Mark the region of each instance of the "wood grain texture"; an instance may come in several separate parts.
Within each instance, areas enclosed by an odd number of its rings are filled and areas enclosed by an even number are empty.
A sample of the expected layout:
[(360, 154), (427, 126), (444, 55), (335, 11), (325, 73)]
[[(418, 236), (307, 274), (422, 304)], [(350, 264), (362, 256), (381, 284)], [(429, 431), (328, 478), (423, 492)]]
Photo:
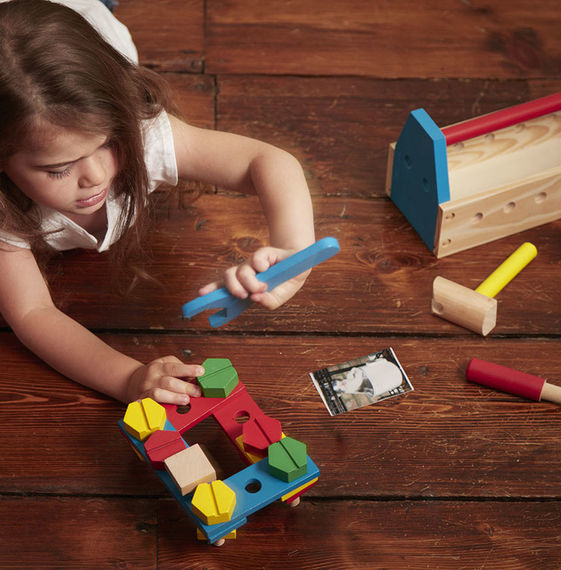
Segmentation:
[(437, 77), (504, 78), (526, 76), (551, 77), (558, 73), (561, 57), (561, 44), (555, 20), (549, 17), (560, 9), (554, 0), (546, 0), (540, 4), (540, 10), (521, 0), (506, 3), (498, 0), (485, 3), (477, 2), (433, 1), (420, 3), (409, 0), (387, 3), (358, 0), (332, 2), (320, 5), (314, 0), (287, 3), (281, 0), (264, 3), (239, 0), (216, 0), (207, 3), (208, 19), (207, 68), (212, 73), (229, 73), (370, 76), (396, 79), (406, 77)]
[[(559, 220), (437, 261), (411, 227), (388, 199), (370, 200), (341, 197), (330, 197), (315, 201), (317, 237), (332, 235), (338, 238), (342, 251), (335, 257), (314, 269), (305, 287), (286, 305), (271, 313), (258, 307), (252, 307), (221, 330), (231, 331), (288, 333), (292, 331), (349, 334), (421, 334), (470, 336), (464, 330), (431, 315), (432, 281), (439, 275), (473, 289), (524, 241), (535, 243), (539, 257), (498, 295), (497, 335), (557, 334), (561, 323), (561, 292), (557, 286)], [(218, 278), (222, 270), (242, 259), (267, 240), (262, 216), (257, 198), (205, 195), (183, 209), (161, 205), (151, 245), (153, 261), (146, 266), (161, 285), (142, 284), (127, 297), (120, 296), (107, 283), (111, 270), (106, 256), (82, 252), (64, 254), (53, 266), (52, 289), (57, 302), (76, 319), (97, 330), (118, 329), (209, 331), (208, 312), (199, 314), (191, 320), (181, 320), (181, 305), (196, 296), (199, 287)]]
[(561, 90), (561, 82), (556, 79), (544, 81), (524, 80), (500, 81), (471, 79), (442, 81), (413, 79), (390, 81), (360, 77), (320, 77), (218, 76), (220, 95), (217, 108), (217, 127), (269, 141), (296, 154), (304, 164), (313, 195), (352, 195), (362, 197), (383, 197), (388, 144), (397, 139), (410, 111), (417, 108), (424, 108), (438, 125), (442, 127)]
[[(210, 357), (229, 357), (261, 410), (281, 421), (285, 433), (305, 442), (322, 475), (295, 510), (279, 502), (249, 518), (236, 539), (219, 549), (197, 542), (191, 522), (132, 451), (117, 426), (125, 405), (71, 382), (31, 355), (0, 320), (0, 457), (0, 567), (71, 568), (444, 568), (551, 569), (561, 567), (561, 407), (553, 403), (528, 401), (465, 381), (463, 370), (473, 356), (546, 378), (561, 387), (561, 293), (559, 286), (561, 222), (557, 221), (437, 260), (385, 195), (386, 156), (412, 108), (425, 108), (440, 127), (560, 91), (561, 39), (557, 29), (561, 10), (558, 1), (546, 0), (537, 7), (521, 0), (419, 2), (252, 2), (237, 0), (120, 0), (116, 13), (131, 29), (143, 63), (161, 72), (173, 91), (179, 113), (194, 125), (231, 131), (266, 140), (295, 154), (302, 161), (313, 196), (318, 237), (333, 235), (341, 242), (341, 253), (313, 271), (304, 288), (286, 305), (271, 313), (254, 306), (221, 330), (210, 329), (205, 312), (186, 322), (179, 317), (182, 304), (196, 296), (197, 289), (268, 241), (258, 200), (209, 187), (195, 203), (187, 192), (157, 192), (147, 268), (160, 284), (143, 283), (125, 297), (116, 293), (108, 256), (75, 250), (54, 258), (50, 270), (51, 291), (58, 305), (116, 349), (145, 362), (169, 353), (191, 363)], [(326, 411), (307, 372), (392, 346), (416, 389), (409, 394), (333, 418)], [(525, 240), (536, 244), (538, 257), (498, 295), (498, 324), (488, 338), (481, 337), (429, 314), (432, 282), (439, 275), (473, 289)], [(224, 479), (242, 468), (239, 456), (211, 418), (185, 434), (188, 444), (201, 443)]]
[[(493, 501), (482, 503), (447, 501), (423, 501), (415, 503), (400, 501), (360, 501), (318, 502), (306, 499), (296, 510), (279, 503), (271, 506), (271, 512), (254, 514), (255, 524), (246, 524), (237, 538), (219, 549), (197, 541), (183, 514), (172, 500), (139, 499), (26, 497), (22, 499), (4, 498), (0, 500), (0, 527), (3, 536), (10, 535), (10, 541), (3, 541), (2, 558), (4, 567), (31, 568), (65, 567), (80, 568), (247, 568), (250, 555), (252, 568), (286, 568), (287, 559), (293, 567), (306, 568), (422, 567), (439, 568), (474, 567), (484, 562), (489, 568), (556, 568), (560, 564), (559, 502), (530, 502), (519, 504)], [(330, 532), (325, 532), (325, 520), (330, 520)], [(29, 542), (31, 528), (34, 540)]]
[[(246, 568), (249, 563), (254, 568), (284, 569), (288, 567), (320, 569), (325, 568), (361, 569), (366, 568), (470, 568), (483, 566), (502, 569), (553, 568), (559, 566), (561, 541), (557, 530), (560, 523), (559, 503), (525, 503), (521, 505), (491, 501), (487, 503), (439, 502), (365, 502), (361, 501), (317, 502), (305, 499), (295, 510), (277, 503), (270, 514), (263, 512), (255, 514), (257, 524), (243, 526), (236, 541), (229, 541), (221, 548), (194, 544), (193, 538), (184, 535), (181, 517), (176, 505), (169, 502), (162, 503), (160, 513), (165, 538), (160, 539), (159, 561), (164, 568)], [(330, 521), (328, 530), (324, 523)], [(184, 558), (188, 550), (188, 562)]]
[(157, 565), (156, 547), (157, 543), (157, 519), (156, 502), (149, 499), (136, 500), (115, 498), (77, 497), (18, 497), (2, 496), (0, 500), (0, 542), (2, 567), (9, 568), (153, 568)]
[[(145, 362), (168, 353), (192, 362), (228, 355), (253, 398), (264, 412), (280, 420), (285, 433), (307, 443), (309, 452), (322, 471), (321, 483), (309, 492), (310, 497), (384, 497), (549, 498), (556, 497), (561, 481), (561, 443), (557, 435), (561, 426), (561, 409), (554, 404), (529, 402), (469, 383), (464, 378), (465, 365), (474, 356), (547, 378), (553, 383), (561, 386), (561, 377), (551, 376), (551, 370), (561, 370), (561, 357), (556, 340), (498, 339), (479, 340), (473, 337), (457, 339), (343, 336), (339, 338), (318, 336), (160, 335), (101, 335), (110, 345)], [(3, 333), (0, 356), (4, 363), (1, 412), (7, 419), (0, 450), (3, 458), (0, 491), (21, 493), (162, 495), (164, 491), (138, 460), (115, 425), (124, 412), (123, 406), (66, 380), (29, 355), (11, 336)], [(331, 419), (308, 376), (308, 372), (387, 347), (393, 346), (416, 390), (406, 396)], [(198, 432), (187, 436), (188, 443), (203, 442), (226, 471), (241, 469), (239, 461), (232, 463), (232, 447), (213, 421), (207, 420)], [(10, 453), (15, 439), (18, 443), (17, 453)]]
[(158, 0), (157, 4), (149, 0), (120, 0), (116, 15), (130, 30), (139, 53), (140, 62), (144, 65), (160, 71), (173, 71), (187, 73), (201, 73), (204, 68), (204, 0)]

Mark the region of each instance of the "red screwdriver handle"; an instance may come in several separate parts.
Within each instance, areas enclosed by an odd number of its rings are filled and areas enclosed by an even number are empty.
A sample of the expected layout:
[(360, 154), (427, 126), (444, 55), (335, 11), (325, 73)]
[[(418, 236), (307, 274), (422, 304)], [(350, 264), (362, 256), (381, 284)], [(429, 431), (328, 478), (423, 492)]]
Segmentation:
[(468, 363), (466, 370), (466, 379), (470, 381), (512, 394), (533, 400), (539, 402), (546, 379), (486, 361), (474, 358)]

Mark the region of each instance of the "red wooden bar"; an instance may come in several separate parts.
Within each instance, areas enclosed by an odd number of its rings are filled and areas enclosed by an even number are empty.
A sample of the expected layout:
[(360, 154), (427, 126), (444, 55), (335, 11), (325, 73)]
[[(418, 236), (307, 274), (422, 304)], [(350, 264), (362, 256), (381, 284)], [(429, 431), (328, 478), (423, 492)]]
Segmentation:
[(451, 145), (482, 135), (560, 110), (561, 110), (561, 91), (554, 94), (503, 109), (443, 128), (441, 130), (445, 136), (447, 145)]

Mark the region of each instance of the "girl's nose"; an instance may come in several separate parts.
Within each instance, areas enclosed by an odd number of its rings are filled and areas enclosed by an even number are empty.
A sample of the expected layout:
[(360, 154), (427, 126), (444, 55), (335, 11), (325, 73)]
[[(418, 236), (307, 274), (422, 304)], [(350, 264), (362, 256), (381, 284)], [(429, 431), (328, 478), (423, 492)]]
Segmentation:
[(104, 182), (106, 174), (106, 170), (101, 160), (95, 156), (91, 156), (86, 158), (82, 159), (80, 166), (81, 168), (79, 180), (80, 187), (86, 188), (100, 185)]

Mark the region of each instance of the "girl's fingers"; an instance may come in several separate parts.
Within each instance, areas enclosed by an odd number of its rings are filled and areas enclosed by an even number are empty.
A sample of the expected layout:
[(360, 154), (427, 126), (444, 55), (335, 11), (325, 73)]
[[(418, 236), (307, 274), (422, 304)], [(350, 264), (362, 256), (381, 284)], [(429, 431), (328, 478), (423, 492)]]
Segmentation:
[(216, 290), (222, 286), (221, 282), (216, 281), (208, 284), (202, 287), (198, 290), (198, 294), (201, 296), (205, 295), (211, 292)]
[[(256, 278), (256, 274), (264, 272), (272, 266), (289, 256), (293, 251), (271, 247), (262, 247), (255, 251), (248, 260), (239, 265), (228, 268), (223, 275), (223, 281), (217, 281), (210, 283), (199, 289), (198, 293), (202, 296), (211, 292), (223, 286), (234, 296), (239, 298), (244, 299), (251, 295), (263, 295), (267, 290), (267, 285)], [(274, 301), (270, 299), (269, 304), (274, 306)], [(260, 299), (268, 297), (257, 297)]]
[(153, 361), (153, 362), (158, 363), (183, 363), (178, 358), (172, 355), (166, 355), (168, 356), (161, 357)]
[(190, 396), (186, 394), (183, 394), (167, 390), (163, 388), (157, 387), (152, 390), (147, 394), (143, 397), (149, 396), (156, 401), (162, 404), (172, 404), (180, 406), (188, 404), (190, 400)]
[(236, 278), (247, 294), (261, 293), (267, 290), (267, 286), (266, 283), (260, 281), (256, 278), (256, 274), (254, 269), (248, 265), (243, 265), (238, 267), (236, 274)]
[(160, 387), (170, 392), (173, 392), (182, 395), (187, 395), (197, 397), (201, 396), (201, 391), (200, 387), (192, 383), (181, 380), (175, 377), (169, 376), (163, 376), (160, 383)]
[(286, 256), (282, 256), (280, 250), (272, 248), (261, 248), (252, 255), (251, 264), (256, 272), (260, 273), (265, 271), (275, 264), (282, 260)]
[(178, 378), (195, 378), (204, 374), (204, 368), (199, 365), (191, 365), (185, 364), (180, 361), (176, 362), (169, 362), (163, 363), (162, 368), (162, 372), (164, 375), (171, 376)]
[(162, 376), (159, 380), (158, 384), (145, 392), (140, 399), (147, 397), (151, 397), (155, 402), (179, 405), (185, 405), (189, 403), (191, 397), (199, 397), (201, 393), (200, 387), (173, 377), (167, 376)]
[(248, 298), (248, 292), (240, 282), (237, 275), (238, 267), (232, 267), (225, 271), (224, 276), (224, 282), (226, 287), (230, 293), (236, 297), (243, 299)]

